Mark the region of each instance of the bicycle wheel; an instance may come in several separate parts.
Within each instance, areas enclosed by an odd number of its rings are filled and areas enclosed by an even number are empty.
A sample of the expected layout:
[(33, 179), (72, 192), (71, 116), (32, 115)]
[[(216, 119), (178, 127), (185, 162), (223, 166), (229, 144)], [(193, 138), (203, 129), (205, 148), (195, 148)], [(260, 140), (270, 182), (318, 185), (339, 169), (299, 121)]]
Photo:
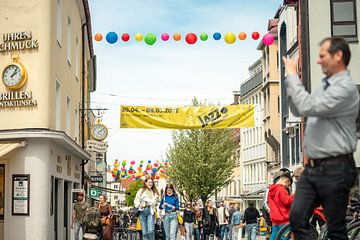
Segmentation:
[(348, 226), (347, 229), (348, 236), (350, 240), (360, 240), (360, 221), (357, 221), (353, 223)]
[(291, 235), (292, 231), (291, 232), (290, 224), (287, 224), (283, 226), (279, 231), (276, 236), (276, 240), (289, 240), (291, 239)]

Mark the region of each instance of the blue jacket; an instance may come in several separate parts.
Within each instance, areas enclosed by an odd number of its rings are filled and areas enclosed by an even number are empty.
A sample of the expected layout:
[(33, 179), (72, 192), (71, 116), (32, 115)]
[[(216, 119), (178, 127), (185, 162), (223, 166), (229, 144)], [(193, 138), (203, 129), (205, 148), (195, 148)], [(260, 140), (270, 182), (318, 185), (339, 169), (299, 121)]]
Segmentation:
[[(165, 206), (165, 210), (166, 212), (170, 211), (174, 211), (179, 210), (179, 201), (177, 196), (173, 195), (169, 196), (166, 194), (165, 195), (161, 200), (159, 208), (162, 209), (163, 209), (163, 205), (164, 201), (167, 205)], [(173, 206), (176, 208), (174, 209), (172, 208), (171, 206)], [(168, 205), (172, 205), (170, 206)]]
[(239, 211), (235, 211), (237, 212), (234, 212), (232, 216), (231, 223), (232, 226), (237, 225), (239, 225), (241, 223), (242, 217), (243, 217), (241, 212)]

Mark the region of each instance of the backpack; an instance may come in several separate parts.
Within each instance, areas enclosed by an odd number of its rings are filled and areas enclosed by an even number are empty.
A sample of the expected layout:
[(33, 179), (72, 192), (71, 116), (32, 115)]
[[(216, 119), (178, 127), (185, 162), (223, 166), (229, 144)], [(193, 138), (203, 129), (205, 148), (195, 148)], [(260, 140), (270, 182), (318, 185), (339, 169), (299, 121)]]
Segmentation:
[(83, 219), (83, 224), (88, 228), (96, 228), (100, 226), (101, 226), (101, 217), (99, 212), (97, 208), (95, 207), (90, 207), (85, 211)]

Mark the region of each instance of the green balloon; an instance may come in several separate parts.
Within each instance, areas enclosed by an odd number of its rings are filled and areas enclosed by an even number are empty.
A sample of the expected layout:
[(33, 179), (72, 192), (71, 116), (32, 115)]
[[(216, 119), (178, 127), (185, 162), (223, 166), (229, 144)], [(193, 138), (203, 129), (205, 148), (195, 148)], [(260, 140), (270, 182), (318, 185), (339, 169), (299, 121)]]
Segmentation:
[(206, 41), (208, 38), (208, 34), (206, 33), (202, 33), (200, 34), (200, 38), (202, 41)]
[(149, 45), (153, 45), (156, 41), (156, 35), (151, 33), (148, 33), (145, 37), (144, 39), (145, 43)]

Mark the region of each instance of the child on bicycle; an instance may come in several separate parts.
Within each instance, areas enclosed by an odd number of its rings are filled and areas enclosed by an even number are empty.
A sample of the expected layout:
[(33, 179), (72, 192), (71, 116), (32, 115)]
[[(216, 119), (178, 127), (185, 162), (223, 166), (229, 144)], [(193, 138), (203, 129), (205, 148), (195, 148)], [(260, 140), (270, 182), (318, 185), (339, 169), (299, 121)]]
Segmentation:
[(289, 222), (289, 215), (291, 207), (294, 198), (294, 194), (290, 195), (288, 189), (292, 184), (293, 180), (289, 172), (285, 172), (280, 174), (277, 182), (270, 187), (268, 195), (268, 204), (270, 208), (270, 217), (272, 224), (272, 234), (270, 240), (275, 240), (276, 236), (278, 232), (281, 228), (283, 226)]

